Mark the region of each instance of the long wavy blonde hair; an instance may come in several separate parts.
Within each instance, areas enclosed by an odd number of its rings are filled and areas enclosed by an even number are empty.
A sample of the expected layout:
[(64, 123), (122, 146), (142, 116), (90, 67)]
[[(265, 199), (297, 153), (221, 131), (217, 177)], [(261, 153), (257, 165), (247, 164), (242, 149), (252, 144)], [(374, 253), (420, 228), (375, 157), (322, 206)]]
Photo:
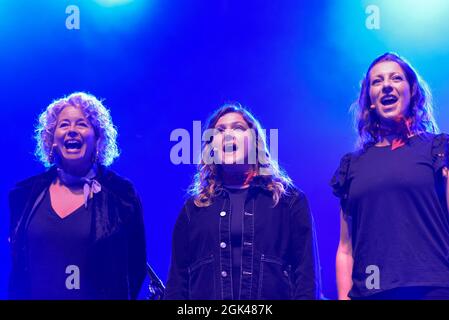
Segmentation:
[[(266, 136), (260, 124), (248, 109), (237, 103), (230, 103), (224, 105), (216, 110), (209, 118), (205, 126), (205, 130), (214, 129), (216, 124), (221, 117), (229, 113), (237, 113), (241, 115), (246, 122), (249, 128), (254, 130), (256, 137), (254, 140), (256, 144), (256, 161), (248, 178), (251, 180), (257, 177), (262, 177), (263, 187), (272, 193), (273, 201), (273, 207), (277, 205), (282, 195), (288, 193), (289, 187), (293, 187), (292, 179), (280, 168), (277, 162), (271, 157), (268, 149)], [(216, 163), (205, 163), (203, 155), (211, 153), (212, 147), (211, 140), (202, 142), (202, 156), (195, 175), (194, 180), (189, 189), (189, 194), (194, 197), (194, 203), (199, 207), (206, 207), (212, 204), (215, 196), (217, 196), (222, 189), (222, 181), (220, 171)]]

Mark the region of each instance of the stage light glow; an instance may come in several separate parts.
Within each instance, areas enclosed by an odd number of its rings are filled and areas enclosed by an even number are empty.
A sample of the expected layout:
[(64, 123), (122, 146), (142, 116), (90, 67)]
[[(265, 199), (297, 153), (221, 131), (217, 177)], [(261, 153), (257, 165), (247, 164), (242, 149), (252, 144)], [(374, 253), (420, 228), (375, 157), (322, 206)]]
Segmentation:
[(95, 0), (97, 3), (101, 5), (106, 7), (110, 7), (124, 5), (132, 3), (135, 0)]
[[(351, 56), (354, 60), (362, 65), (368, 60), (386, 51), (393, 51), (409, 57), (424, 57), (430, 54), (449, 52), (449, 38), (447, 34), (449, 27), (449, 1), (443, 0), (361, 0), (355, 5), (353, 0), (344, 0), (330, 3), (326, 13), (326, 20), (327, 40), (331, 46), (335, 47), (343, 56)], [(371, 17), (373, 11), (366, 8), (375, 8), (379, 19), (378, 24), (379, 28), (368, 28), (367, 23)]]
[(379, 7), (381, 11), (382, 22), (380, 31), (388, 44), (392, 45), (396, 43), (403, 45), (418, 47), (427, 47), (430, 49), (449, 48), (449, 43), (447, 33), (449, 29), (449, 1), (443, 0), (405, 0), (385, 1), (379, 1)]
[(88, 14), (89, 18), (95, 26), (97, 30), (110, 34), (114, 34), (114, 32), (127, 32), (133, 30), (138, 30), (139, 23), (149, 19), (152, 12), (151, 8), (155, 5), (155, 0), (95, 0), (81, 8), (80, 9), (82, 15), (84, 10)]

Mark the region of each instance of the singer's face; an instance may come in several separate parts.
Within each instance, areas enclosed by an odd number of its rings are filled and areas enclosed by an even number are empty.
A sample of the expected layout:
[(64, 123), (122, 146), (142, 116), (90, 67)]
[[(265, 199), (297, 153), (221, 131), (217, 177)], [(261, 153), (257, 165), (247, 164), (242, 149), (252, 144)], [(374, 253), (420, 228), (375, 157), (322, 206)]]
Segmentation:
[(393, 61), (385, 61), (377, 64), (372, 68), (369, 75), (370, 87), (369, 94), (371, 102), (371, 108), (374, 108), (381, 119), (386, 120), (394, 120), (396, 121), (406, 115), (410, 103), (411, 93), (410, 86), (402, 69), (399, 64)]
[(221, 164), (229, 165), (232, 164), (248, 164), (249, 154), (255, 155), (255, 139), (254, 130), (250, 129), (248, 124), (244, 119), (240, 113), (234, 112), (230, 112), (219, 118), (215, 126), (216, 132), (213, 139), (213, 146), (215, 155)]
[(63, 109), (59, 115), (54, 135), (55, 153), (63, 164), (68, 166), (83, 167), (92, 165), (96, 148), (96, 136), (93, 126), (80, 109), (72, 106), (68, 106)]

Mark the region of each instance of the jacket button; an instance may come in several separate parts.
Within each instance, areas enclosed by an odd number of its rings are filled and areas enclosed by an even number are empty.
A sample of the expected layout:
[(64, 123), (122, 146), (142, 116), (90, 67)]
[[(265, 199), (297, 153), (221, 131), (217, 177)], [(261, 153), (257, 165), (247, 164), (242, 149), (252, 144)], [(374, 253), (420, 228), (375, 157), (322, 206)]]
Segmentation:
[(226, 216), (226, 212), (225, 211), (221, 211), (223, 212), (220, 212), (220, 216), (222, 217)]
[(228, 247), (227, 246), (225, 242), (221, 242), (220, 245), (220, 247), (224, 249), (224, 248)]
[(227, 272), (226, 271), (222, 271), (221, 274), (221, 275), (223, 278), (227, 277)]
[(286, 277), (290, 276), (289, 275), (288, 272), (284, 270), (284, 272), (283, 272)]

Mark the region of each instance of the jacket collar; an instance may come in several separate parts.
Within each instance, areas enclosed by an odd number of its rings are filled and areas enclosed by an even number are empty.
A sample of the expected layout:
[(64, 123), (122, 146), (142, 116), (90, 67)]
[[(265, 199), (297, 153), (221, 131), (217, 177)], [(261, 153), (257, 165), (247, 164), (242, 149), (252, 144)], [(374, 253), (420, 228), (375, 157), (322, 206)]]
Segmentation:
[[(254, 196), (259, 193), (266, 193), (271, 194), (271, 190), (270, 192), (266, 187), (270, 180), (271, 180), (272, 176), (263, 176), (259, 175), (261, 176), (255, 176), (251, 181), (249, 186), (248, 195), (249, 197)], [(225, 187), (221, 186), (219, 186), (216, 190), (216, 195), (221, 196), (227, 197), (230, 195), (229, 194)]]

